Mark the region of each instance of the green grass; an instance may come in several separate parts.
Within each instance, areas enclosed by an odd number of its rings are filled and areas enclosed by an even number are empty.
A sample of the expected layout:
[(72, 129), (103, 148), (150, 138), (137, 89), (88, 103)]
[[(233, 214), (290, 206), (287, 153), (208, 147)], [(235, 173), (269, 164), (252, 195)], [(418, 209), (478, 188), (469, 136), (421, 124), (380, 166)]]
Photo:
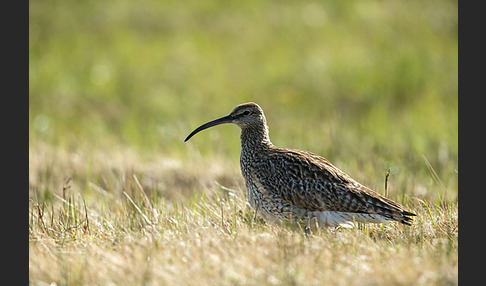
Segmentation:
[[(308, 285), (405, 284), (432, 285), (457, 284), (458, 204), (458, 88), (457, 1), (333, 1), (319, 2), (285, 1), (189, 1), (110, 1), (84, 1), (75, 5), (65, 1), (29, 2), (29, 274), (31, 283), (84, 284), (272, 284)], [(387, 196), (419, 214), (411, 227), (392, 224), (367, 226), (349, 230), (321, 230), (306, 238), (302, 232), (254, 221), (254, 212), (245, 204), (246, 192), (239, 168), (239, 129), (235, 126), (221, 126), (202, 132), (185, 144), (182, 140), (198, 125), (229, 113), (237, 104), (254, 100), (265, 110), (273, 144), (311, 151), (325, 157), (360, 182), (383, 194), (386, 172), (390, 170)]]

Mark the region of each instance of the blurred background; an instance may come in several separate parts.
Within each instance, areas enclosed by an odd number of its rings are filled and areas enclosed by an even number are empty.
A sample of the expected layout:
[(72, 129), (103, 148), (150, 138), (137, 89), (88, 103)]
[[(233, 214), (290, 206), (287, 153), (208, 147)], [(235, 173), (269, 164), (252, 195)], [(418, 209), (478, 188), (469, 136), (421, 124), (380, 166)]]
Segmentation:
[(74, 150), (80, 146), (108, 151), (113, 146), (128, 146), (143, 154), (175, 157), (186, 163), (196, 153), (206, 158), (225, 158), (239, 170), (239, 127), (222, 126), (204, 131), (185, 144), (183, 139), (200, 124), (227, 114), (238, 104), (249, 101), (257, 102), (265, 111), (274, 145), (308, 150), (323, 156), (354, 177), (364, 169), (380, 185), (386, 171), (437, 183), (437, 178), (449, 189), (457, 190), (458, 122), (458, 1), (433, 0), (429, 1), (218, 1), (214, 0), (158, 1), (80, 1), (35, 0), (29, 2), (29, 148), (41, 143), (65, 150)]

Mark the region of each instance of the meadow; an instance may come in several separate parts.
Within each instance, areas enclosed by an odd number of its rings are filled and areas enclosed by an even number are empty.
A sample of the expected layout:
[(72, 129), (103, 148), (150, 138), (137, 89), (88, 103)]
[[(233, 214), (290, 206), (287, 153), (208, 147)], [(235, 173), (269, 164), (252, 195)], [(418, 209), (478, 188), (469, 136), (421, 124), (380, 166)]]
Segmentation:
[[(457, 1), (194, 1), (81, 1), (29, 1), (29, 280), (31, 285), (248, 285), (458, 285), (458, 86)], [(386, 175), (389, 171), (386, 195), (417, 214), (411, 227), (393, 223), (356, 226), (352, 229), (320, 229), (308, 236), (296, 229), (269, 224), (256, 217), (246, 202), (246, 191), (239, 167), (239, 128), (227, 124), (206, 130), (184, 144), (183, 140), (196, 126), (229, 113), (238, 104), (254, 100), (264, 109), (274, 145), (311, 151), (324, 157), (363, 184), (383, 194)]]

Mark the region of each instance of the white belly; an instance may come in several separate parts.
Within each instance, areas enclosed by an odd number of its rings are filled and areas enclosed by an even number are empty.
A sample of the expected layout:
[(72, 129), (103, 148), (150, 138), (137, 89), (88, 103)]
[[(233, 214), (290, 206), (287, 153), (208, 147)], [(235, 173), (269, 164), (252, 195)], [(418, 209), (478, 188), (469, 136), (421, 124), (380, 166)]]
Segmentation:
[(377, 214), (351, 213), (347, 212), (327, 211), (321, 212), (314, 212), (310, 213), (310, 217), (315, 217), (315, 218), (321, 227), (329, 227), (338, 226), (351, 227), (354, 225), (354, 221), (362, 223), (383, 223), (389, 220), (385, 217)]

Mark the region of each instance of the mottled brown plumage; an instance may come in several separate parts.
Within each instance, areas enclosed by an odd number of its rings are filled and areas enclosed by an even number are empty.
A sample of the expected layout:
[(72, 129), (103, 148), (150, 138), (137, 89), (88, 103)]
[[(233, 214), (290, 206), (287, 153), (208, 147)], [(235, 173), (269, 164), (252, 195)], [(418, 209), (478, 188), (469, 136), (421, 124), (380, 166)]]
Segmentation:
[(398, 221), (404, 224), (410, 225), (411, 218), (414, 214), (405, 210), (401, 205), (373, 191), (357, 182), (345, 173), (330, 163), (327, 159), (306, 151), (277, 147), (270, 142), (268, 128), (263, 111), (256, 103), (246, 103), (237, 106), (230, 114), (202, 125), (193, 131), (185, 140), (189, 140), (194, 134), (213, 126), (225, 123), (233, 123), (241, 127), (241, 150), (240, 163), (242, 172), (248, 192), (248, 199), (250, 204), (264, 219), (277, 222), (292, 221), (308, 223), (314, 220), (322, 227), (351, 224), (355, 221), (365, 223), (370, 222), (379, 223), (387, 221)]

